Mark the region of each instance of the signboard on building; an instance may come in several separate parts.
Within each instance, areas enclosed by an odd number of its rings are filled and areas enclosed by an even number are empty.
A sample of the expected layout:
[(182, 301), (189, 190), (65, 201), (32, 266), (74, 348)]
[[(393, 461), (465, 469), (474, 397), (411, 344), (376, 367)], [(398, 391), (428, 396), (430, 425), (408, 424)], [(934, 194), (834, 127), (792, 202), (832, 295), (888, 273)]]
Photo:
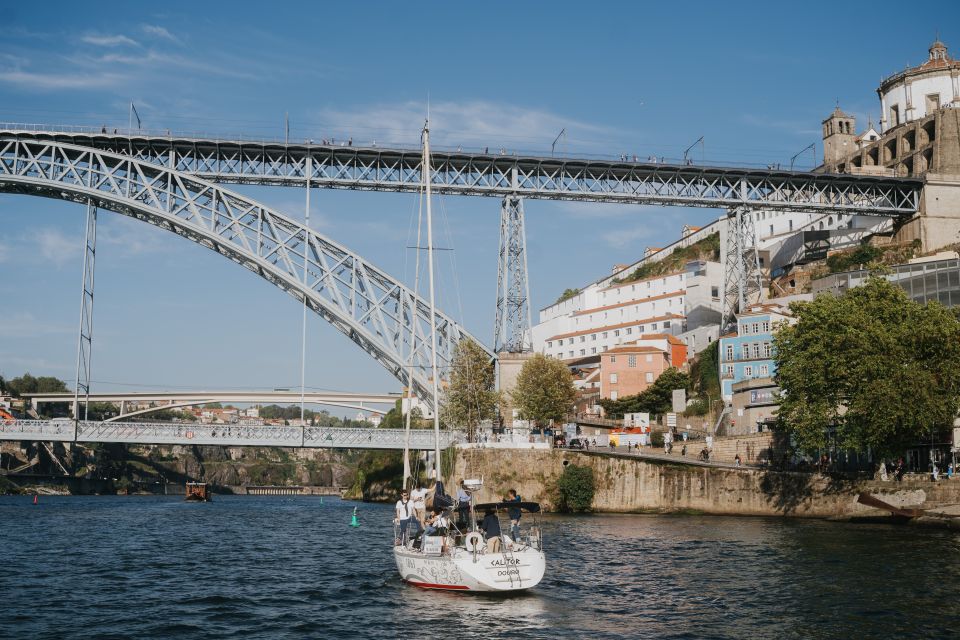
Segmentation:
[(670, 428), (675, 428), (677, 425), (677, 413), (666, 413), (666, 426)]
[(629, 428), (636, 428), (649, 429), (650, 421), (649, 413), (643, 412), (639, 413), (624, 413), (624, 427)]
[(679, 413), (685, 411), (687, 407), (686, 394), (686, 389), (674, 389), (672, 392), (672, 407), (673, 411)]
[(778, 389), (773, 387), (769, 388), (750, 390), (750, 404), (766, 404), (777, 403)]

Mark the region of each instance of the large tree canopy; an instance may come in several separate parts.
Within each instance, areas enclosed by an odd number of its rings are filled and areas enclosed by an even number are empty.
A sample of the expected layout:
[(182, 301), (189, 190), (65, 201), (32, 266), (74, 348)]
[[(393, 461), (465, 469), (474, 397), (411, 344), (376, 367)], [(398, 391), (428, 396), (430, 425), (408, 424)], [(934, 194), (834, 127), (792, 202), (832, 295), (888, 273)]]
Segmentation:
[(449, 387), (445, 389), (442, 399), (441, 415), (445, 424), (458, 428), (465, 427), (470, 441), (474, 440), (476, 428), (484, 420), (495, 418), (499, 395), (495, 389), (495, 372), (493, 363), (485, 351), (474, 340), (462, 339), (456, 346), (452, 364)]
[(672, 392), (676, 389), (687, 389), (690, 385), (690, 376), (672, 367), (665, 371), (646, 389), (638, 394), (623, 397), (616, 400), (602, 399), (599, 402), (607, 416), (615, 419), (622, 418), (625, 413), (649, 413), (653, 416), (660, 416), (672, 410)]
[(551, 420), (560, 420), (571, 411), (575, 397), (575, 390), (570, 372), (564, 363), (556, 359), (547, 357), (542, 354), (536, 354), (525, 362), (518, 376), (516, 387), (511, 394), (513, 401), (518, 409), (522, 418), (541, 423)]
[(879, 455), (898, 454), (908, 446), (929, 437), (931, 430), (950, 427), (960, 407), (960, 323), (954, 313), (935, 302), (920, 304), (909, 300), (904, 291), (882, 278), (872, 278), (863, 286), (850, 290), (843, 297), (819, 296), (812, 302), (791, 305), (797, 324), (782, 328), (775, 337), (776, 378), (782, 397), (779, 415), (783, 427), (794, 436), (800, 448), (810, 452), (826, 445), (828, 430), (835, 429), (838, 446), (863, 451), (869, 447)]

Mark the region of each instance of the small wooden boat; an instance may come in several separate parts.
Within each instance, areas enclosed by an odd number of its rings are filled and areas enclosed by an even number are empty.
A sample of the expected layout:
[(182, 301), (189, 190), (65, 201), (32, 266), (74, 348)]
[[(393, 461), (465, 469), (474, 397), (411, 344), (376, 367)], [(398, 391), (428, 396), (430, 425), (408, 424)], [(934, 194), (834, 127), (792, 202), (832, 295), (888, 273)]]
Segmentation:
[(208, 502), (212, 500), (212, 494), (207, 483), (189, 482), (186, 485), (186, 491), (185, 500), (189, 502)]

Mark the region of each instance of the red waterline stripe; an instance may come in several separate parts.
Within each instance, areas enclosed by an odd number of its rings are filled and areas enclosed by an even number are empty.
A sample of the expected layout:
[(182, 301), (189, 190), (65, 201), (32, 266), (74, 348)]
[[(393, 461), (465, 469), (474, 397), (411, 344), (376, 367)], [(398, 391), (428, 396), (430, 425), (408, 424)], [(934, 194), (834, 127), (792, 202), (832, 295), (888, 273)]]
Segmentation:
[(413, 580), (407, 580), (408, 583), (418, 587), (434, 589), (466, 590), (469, 590), (469, 587), (461, 585), (448, 585), (428, 583), (412, 581)]

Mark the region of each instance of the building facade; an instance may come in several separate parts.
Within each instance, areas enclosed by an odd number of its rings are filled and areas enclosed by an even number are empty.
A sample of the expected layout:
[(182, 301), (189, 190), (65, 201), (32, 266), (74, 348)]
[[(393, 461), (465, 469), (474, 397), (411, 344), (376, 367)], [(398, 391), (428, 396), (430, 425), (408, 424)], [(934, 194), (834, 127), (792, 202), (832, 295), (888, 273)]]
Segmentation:
[(601, 354), (600, 369), (600, 398), (614, 400), (640, 393), (652, 385), (663, 372), (672, 367), (671, 353), (657, 347), (639, 344), (630, 344), (611, 349)]
[[(913, 260), (906, 264), (891, 266), (891, 273), (881, 276), (904, 289), (912, 300), (921, 303), (935, 300), (948, 307), (960, 306), (960, 257), (954, 252), (945, 252), (928, 259)], [(848, 290), (864, 284), (871, 276), (870, 270), (854, 270), (831, 275), (812, 281), (813, 294), (828, 293), (835, 296), (843, 295)]]
[(772, 378), (776, 372), (774, 358), (773, 335), (782, 324), (790, 324), (793, 319), (786, 308), (775, 304), (755, 304), (737, 316), (737, 332), (721, 336), (718, 348), (719, 373), (723, 399), (729, 403), (733, 400), (733, 385), (739, 382), (759, 378)]

